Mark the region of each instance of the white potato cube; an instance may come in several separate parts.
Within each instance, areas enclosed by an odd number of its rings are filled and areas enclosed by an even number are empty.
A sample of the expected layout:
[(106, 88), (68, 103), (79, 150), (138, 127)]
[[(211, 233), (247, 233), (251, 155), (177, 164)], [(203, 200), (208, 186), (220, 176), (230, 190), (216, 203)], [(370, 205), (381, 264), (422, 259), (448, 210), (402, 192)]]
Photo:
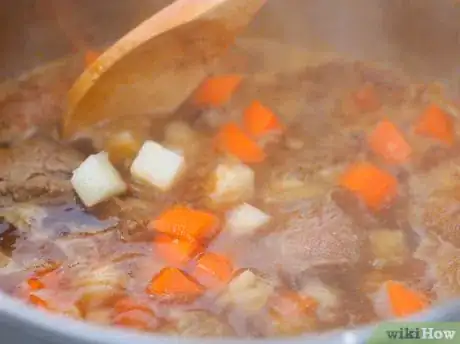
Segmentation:
[(229, 231), (233, 234), (239, 236), (245, 235), (249, 235), (255, 233), (259, 229), (267, 224), (271, 220), (271, 216), (267, 214), (255, 207), (249, 204), (245, 203), (227, 212), (226, 220), (226, 226)]
[(216, 204), (243, 202), (248, 200), (253, 196), (254, 192), (255, 176), (253, 170), (244, 164), (235, 163), (233, 164), (220, 164), (217, 168), (214, 175), (215, 181), (215, 186), (210, 196), (211, 200)]
[(379, 267), (393, 266), (402, 264), (407, 254), (407, 247), (403, 231), (399, 230), (379, 229), (375, 229), (368, 234), (372, 252), (374, 256), (374, 266)]
[(185, 162), (184, 157), (171, 150), (169, 150), (157, 143), (152, 141), (146, 141), (140, 150), (131, 167), (131, 175), (137, 180), (154, 186), (164, 191), (168, 190), (172, 185), (184, 168)]
[(91, 270), (91, 267), (86, 266), (76, 273), (73, 283), (73, 287), (78, 288), (81, 296), (79, 302), (85, 309), (89, 309), (104, 306), (111, 302), (117, 297), (119, 297), (125, 288), (129, 278), (124, 274), (122, 270), (111, 264)]
[(223, 306), (231, 304), (236, 306), (248, 312), (256, 312), (264, 307), (274, 290), (275, 285), (257, 276), (251, 270), (246, 270), (234, 278), (233, 278), (227, 287), (226, 291), (221, 296), (218, 300), (218, 303)]
[(12, 263), (12, 259), (0, 251), (0, 269), (4, 268), (8, 266)]
[(180, 121), (172, 121), (165, 129), (165, 141), (170, 144), (177, 146), (183, 147), (187, 147), (188, 145), (193, 144), (196, 139), (196, 134), (193, 130), (187, 123)]
[(325, 284), (319, 279), (310, 279), (304, 286), (301, 291), (301, 295), (304, 295), (308, 297), (312, 297), (318, 302), (319, 306), (317, 312), (319, 319), (326, 322), (333, 321), (343, 312), (341, 301), (341, 296), (339, 291)]
[(374, 311), (380, 319), (389, 319), (394, 316), (392, 310), (390, 299), (388, 293), (387, 287), (387, 283), (382, 283), (379, 289), (374, 293), (369, 295), (371, 301), (373, 305)]
[(122, 194), (127, 190), (127, 186), (116, 169), (111, 165), (107, 152), (102, 152), (97, 154), (89, 156), (78, 168), (73, 171), (73, 175), (71, 181), (74, 189), (84, 204), (89, 207), (93, 206), (114, 196)]

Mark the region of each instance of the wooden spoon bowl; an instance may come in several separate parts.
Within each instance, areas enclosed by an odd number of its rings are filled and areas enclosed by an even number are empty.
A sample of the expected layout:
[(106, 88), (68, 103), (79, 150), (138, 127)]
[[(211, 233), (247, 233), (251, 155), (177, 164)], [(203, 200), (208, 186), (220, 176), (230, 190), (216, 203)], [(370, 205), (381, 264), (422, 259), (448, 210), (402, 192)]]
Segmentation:
[(165, 116), (176, 110), (201, 82), (214, 62), (232, 45), (237, 35), (248, 25), (267, 0), (178, 0), (141, 24), (122, 38), (100, 56), (78, 79), (68, 93), (68, 110), (62, 119), (61, 134), (64, 139), (72, 139), (89, 127), (118, 116), (128, 115), (151, 114)]

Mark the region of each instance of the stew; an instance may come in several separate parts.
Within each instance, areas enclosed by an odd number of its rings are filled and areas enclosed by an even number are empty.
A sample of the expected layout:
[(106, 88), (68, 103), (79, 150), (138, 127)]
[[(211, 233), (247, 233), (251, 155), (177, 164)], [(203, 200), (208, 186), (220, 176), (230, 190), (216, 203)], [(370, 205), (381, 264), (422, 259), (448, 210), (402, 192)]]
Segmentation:
[[(296, 335), (411, 315), (447, 299), (460, 296), (460, 205), (460, 146), (455, 107), (430, 85), (416, 84), (400, 73), (359, 62), (336, 60), (287, 72), (237, 74), (233, 70), (210, 75), (181, 109), (166, 120), (147, 115), (117, 119), (87, 133), (86, 139), (71, 143), (59, 142), (53, 128), (62, 109), (63, 94), (52, 88), (52, 99), (43, 95), (48, 91), (21, 84), (22, 95), (6, 97), (0, 105), (3, 147), (0, 151), (0, 289), (44, 310), (95, 323), (157, 333), (196, 336), (274, 337)], [(86, 64), (94, 60), (93, 53), (86, 55)]]

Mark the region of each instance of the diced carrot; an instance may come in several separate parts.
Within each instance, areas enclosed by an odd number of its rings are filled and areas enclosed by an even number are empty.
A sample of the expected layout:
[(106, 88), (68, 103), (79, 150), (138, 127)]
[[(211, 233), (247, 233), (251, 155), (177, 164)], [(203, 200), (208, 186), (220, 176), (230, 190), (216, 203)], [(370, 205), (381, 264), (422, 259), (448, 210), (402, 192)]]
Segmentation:
[(368, 207), (374, 210), (377, 210), (396, 196), (397, 192), (397, 181), (395, 177), (383, 170), (382, 170), (370, 163), (365, 162), (361, 163), (358, 163), (350, 167), (341, 178), (340, 181), (341, 186), (351, 191), (363, 200)]
[(421, 311), (428, 307), (428, 298), (424, 294), (406, 287), (404, 284), (398, 282), (392, 281), (388, 281), (386, 284), (386, 290), (388, 294), (389, 300), (393, 314), (398, 317), (407, 316)]
[(224, 285), (231, 280), (233, 272), (233, 265), (229, 259), (221, 255), (213, 253), (206, 253), (200, 257), (198, 261), (195, 269), (193, 275), (200, 283), (209, 288), (216, 288), (220, 287)]
[(204, 288), (179, 269), (175, 268), (165, 268), (157, 275), (151, 281), (146, 290), (148, 294), (153, 296), (171, 298), (180, 301), (192, 301), (204, 292)]
[(89, 50), (85, 52), (85, 66), (86, 68), (93, 64), (98, 58), (99, 58), (100, 54), (99, 52), (93, 50)]
[(283, 131), (283, 126), (275, 114), (268, 108), (258, 101), (254, 101), (244, 112), (244, 126), (247, 132), (254, 137), (259, 138), (267, 134), (279, 132)]
[(158, 231), (178, 238), (192, 241), (199, 240), (204, 240), (212, 238), (217, 232), (219, 225), (219, 221), (218, 217), (211, 213), (192, 209), (185, 206), (176, 206), (164, 212), (155, 220), (151, 222), (150, 227)]
[(238, 158), (243, 162), (248, 163), (258, 163), (263, 161), (266, 156), (262, 148), (254, 141), (235, 123), (228, 123), (222, 127), (217, 136), (217, 142), (218, 148)]
[(149, 307), (146, 305), (140, 303), (128, 297), (124, 297), (116, 302), (114, 306), (114, 308), (115, 312), (119, 314), (127, 312), (134, 310), (137, 310), (149, 313), (154, 314), (153, 310)]
[(204, 81), (198, 89), (194, 95), (193, 102), (197, 105), (203, 106), (218, 107), (225, 105), (229, 101), (236, 90), (242, 81), (242, 77), (239, 75), (223, 75), (209, 78)]
[(29, 297), (29, 302), (35, 306), (40, 308), (49, 309), (49, 306), (47, 301), (34, 294), (30, 294)]
[(130, 132), (126, 131), (113, 136), (105, 143), (105, 151), (107, 151), (109, 155), (110, 161), (115, 164), (121, 163), (127, 159), (130, 159), (134, 157), (142, 146), (142, 143), (134, 137), (134, 135)]
[(426, 109), (416, 124), (415, 131), (417, 134), (433, 138), (438, 140), (448, 145), (452, 145), (455, 139), (454, 134), (454, 128), (453, 119), (444, 111), (438, 106), (433, 104)]
[(403, 135), (393, 123), (387, 120), (382, 120), (368, 138), (371, 149), (377, 154), (381, 156), (390, 163), (403, 163), (408, 159), (412, 151), (410, 146), (405, 139)]
[(370, 112), (378, 110), (381, 106), (380, 100), (376, 92), (375, 87), (371, 84), (366, 84), (354, 94), (354, 100), (357, 107), (360, 111), (365, 112)]
[(298, 317), (303, 314), (314, 313), (318, 306), (318, 302), (314, 298), (302, 296), (296, 292), (291, 290), (285, 290), (276, 294), (271, 298), (269, 303), (271, 310), (275, 312), (281, 316), (286, 318), (293, 317)]
[(145, 312), (137, 309), (134, 309), (129, 311), (116, 315), (113, 320), (113, 324), (124, 327), (141, 330), (151, 330), (156, 328), (158, 324), (158, 321), (154, 314)]
[(28, 279), (27, 282), (30, 289), (31, 290), (40, 290), (45, 288), (45, 286), (42, 281), (41, 281), (36, 277), (32, 277)]
[(156, 236), (154, 243), (157, 254), (163, 259), (170, 264), (176, 266), (181, 266), (186, 263), (193, 259), (200, 249), (200, 248), (197, 242), (175, 238), (173, 238), (167, 235), (162, 234)]

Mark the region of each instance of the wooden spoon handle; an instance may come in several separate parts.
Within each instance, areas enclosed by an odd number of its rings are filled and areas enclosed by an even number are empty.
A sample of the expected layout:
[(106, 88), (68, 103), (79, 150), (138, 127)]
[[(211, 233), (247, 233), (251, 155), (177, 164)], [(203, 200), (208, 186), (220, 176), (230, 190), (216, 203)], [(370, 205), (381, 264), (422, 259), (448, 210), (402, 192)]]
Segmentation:
[(168, 114), (174, 111), (190, 94), (206, 75), (210, 65), (228, 49), (239, 32), (247, 26), (266, 0), (178, 0), (146, 21), (126, 35), (110, 48), (80, 76), (69, 92), (68, 110), (63, 119), (61, 135), (67, 139), (88, 127), (97, 123), (117, 116), (124, 115), (149, 113)]

